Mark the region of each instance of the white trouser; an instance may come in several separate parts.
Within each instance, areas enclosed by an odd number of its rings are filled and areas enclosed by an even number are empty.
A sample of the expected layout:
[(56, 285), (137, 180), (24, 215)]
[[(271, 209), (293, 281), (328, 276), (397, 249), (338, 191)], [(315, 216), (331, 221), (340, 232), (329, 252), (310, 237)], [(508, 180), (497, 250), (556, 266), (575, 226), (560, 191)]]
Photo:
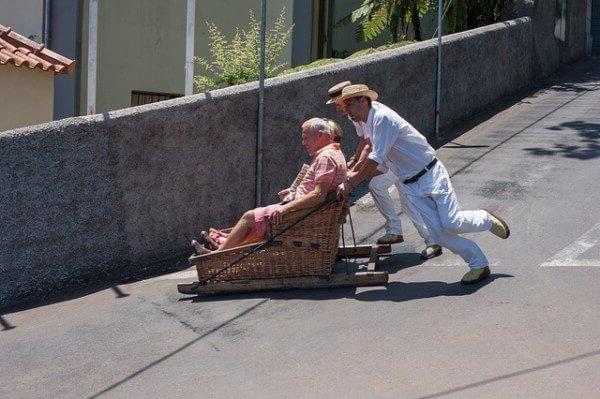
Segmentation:
[(428, 228), (430, 234), (435, 242), (463, 258), (468, 264), (470, 268), (477, 269), (490, 265), (488, 260), (479, 246), (473, 241), (458, 235), (459, 234), (486, 231), (490, 229), (492, 225), (490, 214), (484, 210), (461, 211), (448, 174), (444, 165), (439, 160), (434, 167), (414, 183), (404, 185), (407, 198), (419, 212)]
[(386, 220), (385, 225), (386, 234), (402, 234), (402, 228), (401, 221), (395, 210), (394, 203), (389, 192), (389, 189), (394, 183), (397, 188), (402, 211), (407, 215), (424, 241), (428, 245), (436, 244), (436, 241), (431, 239), (429, 232), (419, 212), (408, 200), (403, 190), (403, 185), (392, 171), (388, 170), (386, 173), (373, 177), (369, 184), (369, 189), (376, 206)]

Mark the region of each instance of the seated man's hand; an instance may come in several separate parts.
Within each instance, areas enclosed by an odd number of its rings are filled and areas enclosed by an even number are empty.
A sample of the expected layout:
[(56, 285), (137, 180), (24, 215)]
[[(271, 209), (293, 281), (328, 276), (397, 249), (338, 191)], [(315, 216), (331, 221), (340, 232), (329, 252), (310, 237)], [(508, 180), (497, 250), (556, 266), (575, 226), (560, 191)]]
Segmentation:
[(283, 201), (286, 197), (291, 191), (289, 188), (285, 188), (287, 189), (282, 190), (277, 194), (280, 200)]
[(354, 188), (348, 180), (339, 185), (336, 191), (338, 199), (345, 199)]
[(284, 214), (284, 208), (282, 205), (278, 205), (269, 211), (268, 216), (269, 220), (273, 223), (275, 224), (281, 222), (283, 214)]

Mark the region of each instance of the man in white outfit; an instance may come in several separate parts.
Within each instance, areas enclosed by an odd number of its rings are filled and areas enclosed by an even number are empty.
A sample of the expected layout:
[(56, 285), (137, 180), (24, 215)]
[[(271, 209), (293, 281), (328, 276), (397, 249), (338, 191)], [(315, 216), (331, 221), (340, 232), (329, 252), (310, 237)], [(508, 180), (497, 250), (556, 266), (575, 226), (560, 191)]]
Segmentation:
[[(403, 242), (402, 225), (389, 192), (391, 186), (396, 184), (402, 211), (407, 215), (426, 244), (426, 248), (421, 253), (422, 259), (429, 259), (441, 255), (442, 249), (435, 241), (429, 233), (421, 216), (415, 208), (408, 202), (403, 191), (403, 186), (391, 169), (389, 171), (373, 177), (369, 183), (369, 190), (376, 206), (385, 219), (385, 234), (377, 240), (377, 244), (390, 244)], [(365, 132), (360, 123), (356, 122), (349, 118), (353, 124), (359, 139), (355, 153), (348, 162), (348, 171), (357, 171), (362, 167), (372, 148), (370, 131)], [(344, 117), (348, 117), (343, 102), (339, 101), (343, 88), (351, 85), (351, 81), (344, 81), (328, 89), (329, 99), (326, 104), (333, 104), (337, 111)]]
[(458, 234), (489, 231), (501, 238), (506, 239), (510, 233), (508, 226), (501, 218), (484, 210), (461, 211), (448, 174), (442, 162), (437, 159), (435, 151), (415, 128), (388, 107), (375, 101), (378, 97), (377, 93), (362, 84), (348, 86), (343, 89), (341, 98), (351, 119), (359, 124), (372, 138), (373, 147), (366, 160), (361, 167), (348, 173), (348, 180), (338, 187), (338, 195), (345, 196), (364, 180), (391, 170), (402, 182), (406, 198), (419, 212), (428, 228), (429, 233), (436, 242), (462, 257), (468, 264), (470, 269), (461, 280), (462, 284), (475, 284), (490, 274), (489, 263), (483, 252), (475, 242)]

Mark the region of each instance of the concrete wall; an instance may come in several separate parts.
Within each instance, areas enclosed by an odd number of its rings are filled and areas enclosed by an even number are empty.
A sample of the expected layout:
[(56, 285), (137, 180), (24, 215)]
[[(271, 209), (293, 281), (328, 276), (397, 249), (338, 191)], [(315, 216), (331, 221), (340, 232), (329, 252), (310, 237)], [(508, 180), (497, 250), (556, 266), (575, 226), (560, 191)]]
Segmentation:
[[(33, 295), (155, 270), (166, 267), (160, 261), (189, 250), (189, 241), (202, 227), (230, 225), (246, 209), (253, 206), (257, 84), (253, 83), (212, 92), (90, 117), (75, 118), (0, 134), (0, 227), (4, 234), (0, 238), (0, 298), (5, 304)], [(432, 40), (266, 81), (266, 104), (263, 196), (265, 203), (273, 201), (276, 191), (288, 184), (307, 157), (300, 145), (300, 123), (314, 115), (340, 119), (330, 107), (324, 105), (326, 88), (342, 80), (365, 82), (380, 92), (382, 101), (398, 111), (426, 135), (433, 134), (434, 119), (436, 46)], [(575, 49), (559, 48), (553, 36), (553, 24), (543, 36), (542, 25), (525, 18), (444, 37), (443, 127), (462, 120), (504, 96), (532, 83), (540, 74), (578, 57), (578, 30), (569, 29), (567, 40)], [(340, 121), (346, 133), (343, 144), (347, 150), (353, 147), (356, 138), (348, 121)], [(553, 56), (547, 59), (540, 56), (540, 48)]]
[[(97, 94), (96, 111), (101, 112), (129, 107), (132, 90), (184, 95), (184, 90), (186, 0), (101, 0), (98, 6)], [(260, 0), (245, 1), (242, 7), (239, 0), (196, 1), (196, 21), (195, 56), (209, 57), (209, 41), (205, 21), (213, 22), (230, 38), (234, 34), (236, 26), (247, 30), (249, 19), (249, 10), (253, 10), (255, 17), (260, 19)], [(88, 5), (87, 0), (83, 6), (80, 110), (85, 113), (87, 93)], [(271, 27), (285, 6), (288, 26), (292, 24), (293, 0), (274, 0), (268, 2), (267, 27)], [(282, 62), (291, 63), (292, 42), (291, 37), (283, 53)], [(197, 65), (195, 75), (202, 72)]]
[(0, 131), (47, 122), (53, 120), (53, 73), (37, 69), (32, 70), (27, 67), (16, 67), (11, 64), (0, 65), (0, 90), (2, 101), (0, 108)]
[(537, 0), (533, 5), (534, 35), (534, 73), (538, 76), (547, 76), (563, 65), (585, 56), (586, 52), (586, 31), (587, 1), (582, 0), (574, 1), (567, 1), (567, 16), (566, 27), (567, 33), (565, 41), (556, 40), (553, 35), (556, 19), (556, 0)]
[(0, 24), (7, 26), (12, 27), (14, 31), (37, 42), (42, 43), (43, 27), (43, 0), (0, 0)]

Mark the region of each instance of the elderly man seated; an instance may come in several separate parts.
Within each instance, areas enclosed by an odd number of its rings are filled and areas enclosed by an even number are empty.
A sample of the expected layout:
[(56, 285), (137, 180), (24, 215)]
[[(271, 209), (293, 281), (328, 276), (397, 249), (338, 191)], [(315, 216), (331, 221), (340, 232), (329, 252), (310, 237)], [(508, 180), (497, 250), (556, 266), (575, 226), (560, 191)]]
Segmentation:
[(345, 181), (347, 176), (346, 161), (339, 145), (341, 129), (333, 121), (321, 118), (313, 118), (303, 123), (301, 141), (308, 153), (313, 158), (311, 164), (295, 193), (291, 193), (287, 190), (282, 190), (278, 195), (283, 202), (247, 211), (228, 234), (213, 229), (209, 234), (204, 231), (199, 241), (193, 240), (192, 244), (198, 253), (208, 253), (232, 248), (266, 239), (268, 232), (268, 221), (279, 222), (283, 215), (292, 211), (305, 209), (314, 207), (324, 202), (328, 193), (335, 191), (338, 185)]

